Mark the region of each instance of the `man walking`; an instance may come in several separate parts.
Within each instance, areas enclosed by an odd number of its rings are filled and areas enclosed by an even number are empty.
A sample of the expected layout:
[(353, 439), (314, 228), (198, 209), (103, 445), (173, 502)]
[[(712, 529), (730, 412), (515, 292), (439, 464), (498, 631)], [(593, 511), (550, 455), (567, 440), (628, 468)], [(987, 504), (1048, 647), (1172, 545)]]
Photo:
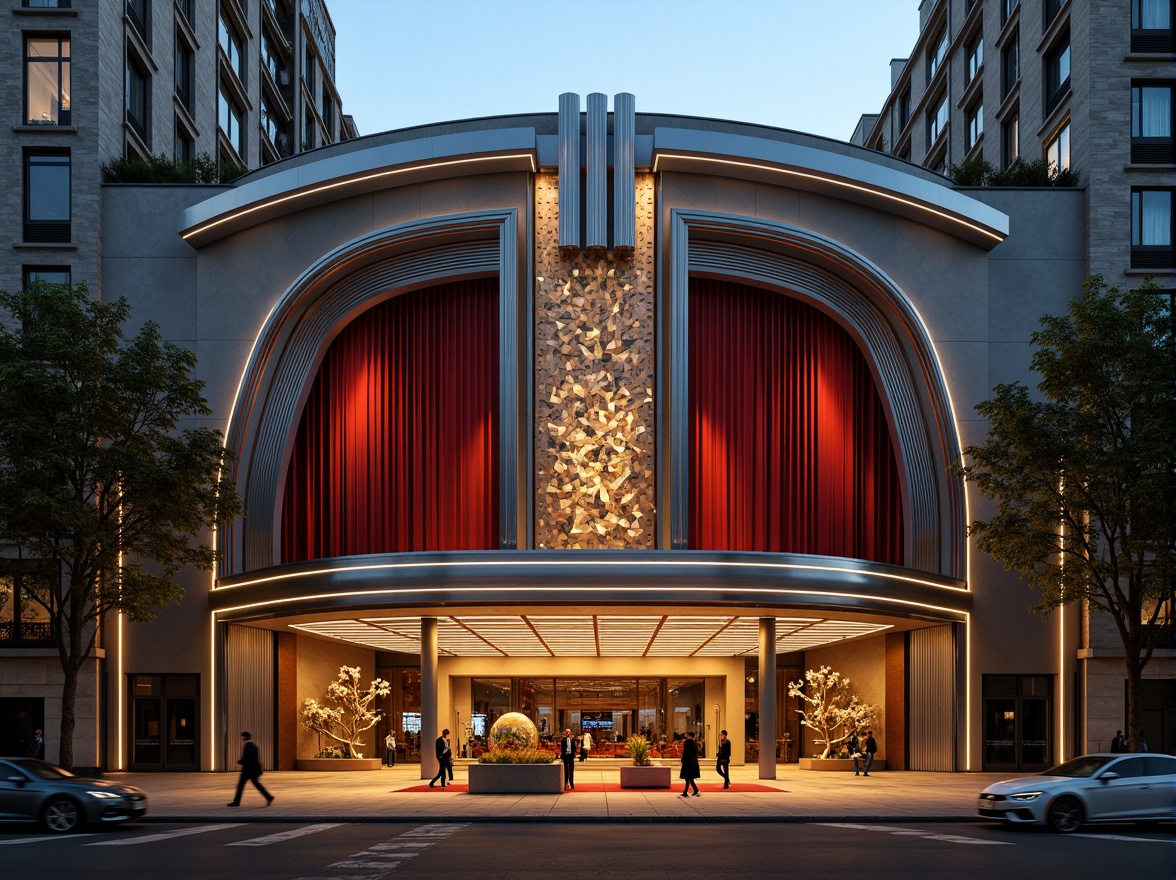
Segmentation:
[[(699, 797), (700, 793), (696, 780), (701, 775), (698, 758), (699, 750), (693, 731), (688, 731), (682, 747), (681, 766), (679, 778), (684, 780), (684, 789), (680, 796), (685, 797), (690, 796)], [(692, 787), (694, 792), (689, 792)]]
[(727, 730), (720, 730), (720, 740), (718, 746), (716, 758), (716, 771), (724, 780), (723, 789), (730, 789), (729, 769), (731, 758), (731, 753), (732, 749)]
[(576, 740), (572, 737), (570, 729), (565, 729), (560, 744), (560, 756), (564, 769), (564, 790), (574, 790), (574, 772), (576, 753)]
[(878, 749), (877, 743), (873, 735), (872, 729), (866, 730), (865, 757), (865, 766), (863, 776), (869, 777), (869, 772), (873, 765), (876, 753)]
[(1111, 746), (1110, 751), (1113, 753), (1124, 753), (1128, 751), (1126, 739), (1122, 730), (1118, 730), (1111, 742)]
[(266, 806), (272, 804), (274, 798), (260, 782), (260, 777), (263, 773), (260, 761), (258, 746), (252, 740), (250, 732), (246, 731), (240, 733), (243, 745), (241, 758), (237, 762), (241, 767), (234, 798), (227, 806), (234, 807), (239, 806), (246, 781), (250, 781), (266, 800)]
[(430, 788), (440, 779), (442, 789), (447, 786), (447, 775), (452, 778), (452, 753), (448, 738), (450, 730), (445, 728), (435, 742), (435, 751), (439, 767), (438, 772), (429, 783)]

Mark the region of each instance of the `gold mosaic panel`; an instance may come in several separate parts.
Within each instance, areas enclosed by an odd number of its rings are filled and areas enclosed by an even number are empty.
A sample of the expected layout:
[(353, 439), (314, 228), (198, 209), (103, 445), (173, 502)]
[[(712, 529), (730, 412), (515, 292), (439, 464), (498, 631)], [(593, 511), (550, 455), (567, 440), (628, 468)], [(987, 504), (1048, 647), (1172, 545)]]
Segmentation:
[(535, 270), (536, 504), (535, 547), (569, 549), (624, 549), (656, 546), (654, 372), (655, 368), (654, 233), (654, 191), (652, 174), (636, 174), (636, 245), (631, 255), (609, 251), (580, 252), (558, 247), (558, 175), (541, 174), (536, 177)]

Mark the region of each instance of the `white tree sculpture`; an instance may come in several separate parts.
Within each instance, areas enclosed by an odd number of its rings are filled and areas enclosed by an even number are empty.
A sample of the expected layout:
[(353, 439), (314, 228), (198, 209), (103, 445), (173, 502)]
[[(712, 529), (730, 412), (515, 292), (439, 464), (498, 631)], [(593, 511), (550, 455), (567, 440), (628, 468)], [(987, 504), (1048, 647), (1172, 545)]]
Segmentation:
[(806, 670), (805, 681), (788, 682), (788, 696), (799, 698), (807, 704), (809, 708), (796, 710), (801, 716), (801, 724), (813, 730), (819, 735), (814, 742), (825, 744), (820, 758), (827, 758), (833, 755), (840, 744), (847, 741), (854, 731), (874, 725), (877, 714), (877, 706), (860, 702), (857, 695), (849, 693), (850, 680), (841, 678), (840, 674), (823, 665), (819, 670)]
[(360, 667), (341, 666), (338, 678), (327, 687), (326, 697), (328, 701), (338, 704), (335, 708), (321, 704), (313, 698), (306, 698), (300, 711), (304, 728), (319, 734), (320, 739), (325, 736), (344, 745), (344, 757), (363, 758), (361, 749), (365, 744), (358, 735), (374, 726), (381, 716), (380, 711), (369, 708), (375, 698), (387, 696), (390, 692), (389, 682), (379, 678), (373, 679), (366, 690), (360, 690)]

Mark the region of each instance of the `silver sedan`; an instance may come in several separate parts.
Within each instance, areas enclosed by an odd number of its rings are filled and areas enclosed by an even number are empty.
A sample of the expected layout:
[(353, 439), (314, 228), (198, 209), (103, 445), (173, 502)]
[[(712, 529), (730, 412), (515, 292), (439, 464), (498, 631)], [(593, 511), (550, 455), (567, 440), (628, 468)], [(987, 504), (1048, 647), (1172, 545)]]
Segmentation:
[(979, 796), (978, 811), (980, 816), (1015, 823), (1046, 824), (1058, 832), (1073, 832), (1085, 822), (1170, 820), (1176, 818), (1176, 757), (1145, 754), (1093, 754), (1071, 760), (1037, 775), (999, 782), (987, 787)]
[(38, 821), (50, 832), (63, 833), (80, 829), (83, 825), (119, 822), (143, 816), (148, 808), (146, 794), (136, 787), (109, 780), (79, 777), (53, 765), (36, 759), (20, 758), (0, 758), (0, 821)]

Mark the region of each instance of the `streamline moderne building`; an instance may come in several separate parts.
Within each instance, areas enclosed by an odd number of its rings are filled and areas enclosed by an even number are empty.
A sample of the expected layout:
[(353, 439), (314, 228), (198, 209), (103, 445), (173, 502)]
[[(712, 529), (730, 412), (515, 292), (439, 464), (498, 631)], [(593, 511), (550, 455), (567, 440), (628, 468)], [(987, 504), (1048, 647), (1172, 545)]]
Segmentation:
[[(320, 748), (297, 714), (347, 664), (392, 683), (368, 752), (390, 727), (410, 761), (446, 726), (467, 755), (497, 714), (524, 711), (549, 736), (566, 727), (593, 732), (603, 754), (632, 732), (669, 742), (693, 730), (709, 748), (719, 728), (731, 730), (736, 761), (757, 762), (763, 775), (816, 750), (786, 689), (808, 669), (832, 666), (879, 712), (878, 741), (891, 769), (1034, 769), (1098, 745), (1114, 732), (1086, 729), (1086, 708), (1075, 675), (1083, 618), (1069, 608), (1044, 621), (1025, 612), (1033, 594), (968, 544), (966, 526), (985, 506), (949, 468), (987, 430), (973, 409), (998, 381), (1031, 380), (1029, 336), (1042, 313), (1062, 313), (1084, 278), (1082, 190), (957, 190), (941, 175), (875, 151), (775, 128), (635, 112), (633, 96), (567, 95), (556, 113), (446, 123), (351, 140), (285, 159), (226, 186), (104, 186), (100, 295), (129, 297), (135, 316), (196, 351), (216, 425), (226, 432), (247, 514), (217, 538), (224, 559), (214, 575), (189, 574), (185, 601), (144, 626), (118, 621), (103, 637), (77, 760), (112, 768), (209, 770), (231, 768), (239, 729), (253, 730), (269, 766), (286, 768)], [(42, 684), (50, 758), (54, 753), (54, 652), (9, 653), (0, 667)]]

